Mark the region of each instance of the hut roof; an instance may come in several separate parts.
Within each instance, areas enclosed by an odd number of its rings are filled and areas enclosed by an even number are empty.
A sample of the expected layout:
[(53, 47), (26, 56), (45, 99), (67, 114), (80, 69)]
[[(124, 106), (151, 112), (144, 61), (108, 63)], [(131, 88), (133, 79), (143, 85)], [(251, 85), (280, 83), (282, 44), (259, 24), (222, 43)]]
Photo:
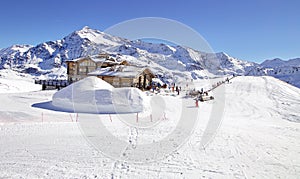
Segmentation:
[(117, 63), (115, 64), (119, 63), (113, 58), (107, 58), (100, 55), (96, 55), (92, 56), (82, 57), (70, 60), (66, 60), (66, 62), (76, 62), (87, 59), (90, 60), (91, 60), (96, 63), (102, 62), (109, 63)]
[(119, 65), (117, 66), (111, 67), (98, 69), (95, 71), (89, 73), (88, 75), (93, 76), (106, 76), (117, 77), (132, 78), (136, 77), (142, 73), (146, 70), (153, 76), (155, 75), (149, 69), (144, 67), (144, 68), (139, 67), (135, 66), (131, 66)]

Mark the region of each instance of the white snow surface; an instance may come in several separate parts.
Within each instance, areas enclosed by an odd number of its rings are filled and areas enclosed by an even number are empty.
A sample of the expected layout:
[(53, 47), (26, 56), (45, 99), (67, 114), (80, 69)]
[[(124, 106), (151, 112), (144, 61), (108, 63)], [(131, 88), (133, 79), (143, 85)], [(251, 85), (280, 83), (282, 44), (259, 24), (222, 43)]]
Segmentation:
[[(165, 120), (157, 120), (154, 126), (140, 129), (139, 125), (144, 121), (133, 123), (136, 119), (126, 118), (129, 114), (90, 114), (90, 117), (95, 117), (116, 137), (128, 143), (123, 153), (130, 153), (135, 150), (135, 146), (144, 143), (150, 143), (164, 139), (176, 126), (181, 113), (180, 106), (185, 111), (184, 118), (188, 120), (192, 112), (198, 112), (198, 121), (189, 139), (169, 155), (162, 159), (153, 162), (138, 164), (127, 161), (121, 161), (111, 158), (94, 148), (82, 133), (79, 123), (75, 122), (77, 118), (81, 119), (84, 114), (52, 110), (50, 103), (53, 95), (56, 91), (42, 91), (15, 93), (0, 93), (0, 178), (298, 178), (300, 171), (300, 111), (300, 89), (272, 77), (241, 77), (233, 78), (229, 84), (225, 83), (225, 105), (222, 122), (212, 141), (204, 149), (201, 145), (201, 139), (210, 115), (213, 104), (220, 102), (219, 98), (199, 104), (199, 108), (195, 108), (195, 103), (193, 99), (180, 96), (167, 96), (153, 95), (152, 98), (158, 98), (166, 103)], [(200, 80), (195, 83), (197, 89), (203, 87), (206, 83)], [(104, 89), (102, 84), (98, 86), (91, 82), (95, 89)], [(151, 123), (149, 117), (141, 120)], [(103, 136), (109, 146), (110, 139)], [(131, 124), (127, 124), (124, 120)]]
[(117, 43), (118, 38), (115, 38), (115, 39), (111, 36), (103, 33), (96, 30), (91, 29), (87, 26), (85, 26), (82, 30), (78, 31), (77, 32), (80, 37), (83, 38), (89, 39), (91, 42), (98, 43), (102, 43), (106, 45), (113, 45), (111, 46), (119, 45), (119, 43)]
[(31, 75), (19, 73), (9, 69), (4, 69), (6, 70), (0, 70), (0, 93), (12, 93), (36, 91), (41, 90), (41, 85), (35, 84), (34, 83), (33, 77)]
[(64, 110), (87, 113), (125, 113), (142, 112), (144, 108), (144, 102), (141, 91), (136, 88), (115, 88), (108, 83), (97, 77), (88, 77), (70, 85), (54, 94), (52, 104), (55, 106)]

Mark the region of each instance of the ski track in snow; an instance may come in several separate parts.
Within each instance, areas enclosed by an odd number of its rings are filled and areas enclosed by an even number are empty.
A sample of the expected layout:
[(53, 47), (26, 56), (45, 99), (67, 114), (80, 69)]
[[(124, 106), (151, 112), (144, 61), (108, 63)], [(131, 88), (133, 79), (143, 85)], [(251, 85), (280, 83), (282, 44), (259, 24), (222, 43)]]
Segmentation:
[[(44, 91), (20, 93), (0, 94), (1, 103), (0, 124), (0, 178), (132, 178), (298, 178), (300, 171), (300, 118), (300, 90), (271, 77), (237, 77), (228, 84), (224, 84), (226, 88), (225, 99), (225, 106), (222, 124), (218, 130), (213, 140), (204, 149), (200, 144), (202, 135), (209, 117), (209, 113), (212, 106), (216, 101), (210, 101), (199, 104), (199, 120), (189, 140), (182, 146), (161, 160), (141, 164), (137, 164), (126, 161), (117, 161), (107, 157), (91, 146), (82, 134), (78, 123), (72, 122), (69, 113), (54, 111), (31, 107), (32, 104), (51, 100), (52, 94), (56, 91)], [(128, 141), (128, 146), (124, 148), (123, 154), (135, 149), (143, 137), (148, 138), (164, 135), (170, 131), (158, 130), (146, 134), (136, 126), (121, 125), (116, 116), (112, 114), (112, 121), (105, 115), (100, 115), (106, 126), (113, 131), (119, 131), (117, 135), (121, 138)], [(167, 119), (160, 124), (172, 124), (173, 112), (167, 112)], [(194, 99), (183, 99), (189, 105), (194, 107)]]

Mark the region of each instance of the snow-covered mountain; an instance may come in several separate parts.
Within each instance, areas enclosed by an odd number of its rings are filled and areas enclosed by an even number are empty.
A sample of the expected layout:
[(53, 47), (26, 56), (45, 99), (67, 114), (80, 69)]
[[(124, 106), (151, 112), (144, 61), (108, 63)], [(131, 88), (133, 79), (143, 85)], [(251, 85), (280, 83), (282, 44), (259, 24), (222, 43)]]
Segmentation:
[(121, 58), (124, 58), (134, 64), (145, 65), (153, 67), (156, 71), (164, 76), (174, 76), (174, 74), (183, 73), (182, 75), (186, 75), (195, 78), (202, 78), (205, 76), (210, 76), (236, 73), (243, 74), (250, 70), (248, 68), (256, 64), (235, 59), (223, 53), (211, 54), (197, 51), (187, 47), (179, 46), (171, 46), (163, 44), (157, 44), (144, 42), (139, 40), (133, 41), (113, 36), (87, 27), (74, 32), (60, 40), (47, 42), (34, 46), (24, 46), (22, 53), (14, 47), (3, 49), (0, 54), (1, 61), (0, 68), (11, 68), (25, 71), (26, 72), (38, 72), (42, 74), (54, 74), (54, 71), (63, 71), (55, 76), (63, 76), (64, 70), (53, 70), (56, 68), (64, 68), (64, 61), (89, 55), (93, 55), (105, 52), (117, 55)]
[(0, 50), (0, 67), (3, 68), (7, 68), (11, 67), (6, 65), (21, 63), (23, 62), (19, 61), (21, 59), (17, 57), (23, 56), (25, 52), (26, 52), (31, 48), (34, 46), (26, 45), (13, 45), (13, 46), (6, 48)]
[(103, 48), (120, 45), (126, 43), (127, 40), (116, 37), (111, 36), (107, 34), (92, 29), (85, 27), (79, 31), (74, 32), (60, 40), (42, 43), (34, 47), (26, 45), (27, 46), (14, 46), (4, 49), (0, 51), (1, 64), (0, 68), (7, 67), (15, 68), (16, 67), (23, 67), (29, 64), (33, 64), (39, 67), (43, 70), (49, 70), (56, 67), (59, 67), (65, 63), (62, 63), (66, 60), (80, 57), (99, 53)]
[[(83, 29), (74, 32), (60, 40), (45, 42), (36, 46), (22, 45), (17, 45), (4, 49), (0, 50), (0, 69), (7, 68), (11, 68), (18, 71), (29, 73), (36, 75), (44, 75), (55, 78), (65, 78), (66, 74), (65, 61), (72, 59), (90, 55), (95, 55), (101, 53), (108, 53), (113, 54), (118, 58), (125, 59), (134, 64), (146, 66), (150, 66), (156, 73), (163, 77), (170, 78), (174, 78), (174, 76), (181, 76), (187, 78), (194, 78), (194, 79), (228, 74), (251, 75), (268, 75), (275, 76), (299, 87), (300, 85), (295, 83), (294, 76), (290, 79), (287, 71), (295, 71), (299, 68), (294, 68), (294, 64), (299, 65), (299, 60), (292, 61), (287, 68), (284, 61), (277, 60), (273, 61), (267, 61), (260, 65), (255, 63), (246, 61), (231, 57), (223, 52), (219, 53), (208, 53), (202, 52), (183, 46), (172, 46), (164, 44), (160, 44), (150, 43), (139, 40), (132, 41), (120, 37), (116, 37), (85, 26)], [(281, 78), (276, 74), (284, 72), (285, 77)], [(280, 69), (276, 68), (280, 65)]]
[(263, 69), (266, 75), (272, 76), (292, 84), (298, 87), (300, 87), (300, 58), (291, 59), (287, 61), (283, 61), (283, 60), (276, 58), (278, 59), (271, 60), (267, 60), (262, 63), (261, 66)]

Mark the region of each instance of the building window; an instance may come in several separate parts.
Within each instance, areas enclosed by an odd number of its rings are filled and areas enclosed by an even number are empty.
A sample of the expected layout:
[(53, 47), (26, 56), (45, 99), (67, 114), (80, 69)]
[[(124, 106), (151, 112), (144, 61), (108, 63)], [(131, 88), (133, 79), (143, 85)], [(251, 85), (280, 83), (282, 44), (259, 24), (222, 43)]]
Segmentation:
[(90, 66), (94, 67), (97, 65), (92, 61), (84, 61), (80, 63), (79, 66)]

